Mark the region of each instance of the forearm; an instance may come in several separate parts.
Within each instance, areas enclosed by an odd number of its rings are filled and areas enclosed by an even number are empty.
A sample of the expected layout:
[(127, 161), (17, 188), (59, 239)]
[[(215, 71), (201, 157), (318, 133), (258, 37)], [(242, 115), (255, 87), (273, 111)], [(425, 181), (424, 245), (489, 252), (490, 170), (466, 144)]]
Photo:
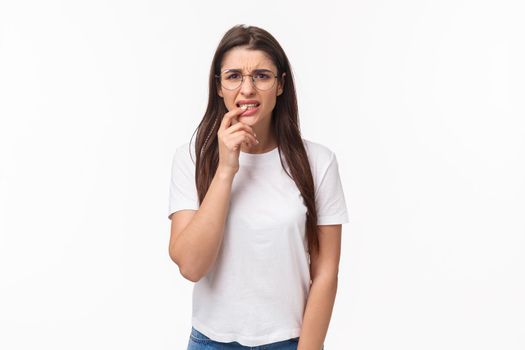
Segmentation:
[(311, 285), (304, 314), (298, 347), (298, 350), (321, 350), (326, 336), (335, 300), (337, 289), (337, 277), (318, 277)]
[(215, 261), (222, 242), (226, 218), (229, 210), (232, 183), (234, 174), (217, 170), (217, 171), (199, 208), (188, 225), (178, 236), (174, 243), (172, 248), (177, 255), (180, 269), (185, 272), (185, 275), (191, 276), (191, 280), (196, 281), (206, 274)]

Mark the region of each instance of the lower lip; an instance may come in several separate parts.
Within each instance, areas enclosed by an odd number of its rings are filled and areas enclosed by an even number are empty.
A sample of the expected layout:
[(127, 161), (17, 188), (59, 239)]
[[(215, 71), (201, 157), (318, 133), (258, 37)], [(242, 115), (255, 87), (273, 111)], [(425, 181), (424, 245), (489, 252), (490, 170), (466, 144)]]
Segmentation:
[(239, 116), (250, 116), (254, 115), (257, 111), (259, 107), (259, 106), (254, 108), (248, 109)]

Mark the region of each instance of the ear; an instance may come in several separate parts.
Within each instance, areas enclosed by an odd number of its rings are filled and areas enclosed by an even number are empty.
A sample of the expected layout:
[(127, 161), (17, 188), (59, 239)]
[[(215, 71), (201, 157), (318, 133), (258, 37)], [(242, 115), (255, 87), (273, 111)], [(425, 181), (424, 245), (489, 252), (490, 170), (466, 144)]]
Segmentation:
[(223, 97), (222, 89), (220, 85), (220, 84), (216, 84), (217, 93), (222, 99)]
[(286, 73), (284, 73), (283, 72), (282, 77), (279, 82), (278, 87), (277, 96), (281, 95), (282, 94), (284, 89), (285, 77)]
[(217, 92), (218, 96), (219, 95), (222, 99), (223, 97), (222, 87), (218, 78), (216, 76), (215, 78), (215, 88)]

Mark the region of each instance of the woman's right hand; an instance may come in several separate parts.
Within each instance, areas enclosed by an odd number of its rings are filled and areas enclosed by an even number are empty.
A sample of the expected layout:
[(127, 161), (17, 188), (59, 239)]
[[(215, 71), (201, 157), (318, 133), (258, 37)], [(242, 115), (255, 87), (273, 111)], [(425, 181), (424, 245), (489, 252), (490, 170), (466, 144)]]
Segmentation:
[(253, 131), (252, 127), (244, 123), (238, 121), (238, 116), (243, 113), (245, 109), (238, 107), (226, 113), (223, 118), (217, 134), (218, 136), (219, 158), (218, 170), (229, 172), (234, 175), (239, 169), (239, 157), (241, 146), (243, 143), (250, 147), (257, 144), (258, 142)]

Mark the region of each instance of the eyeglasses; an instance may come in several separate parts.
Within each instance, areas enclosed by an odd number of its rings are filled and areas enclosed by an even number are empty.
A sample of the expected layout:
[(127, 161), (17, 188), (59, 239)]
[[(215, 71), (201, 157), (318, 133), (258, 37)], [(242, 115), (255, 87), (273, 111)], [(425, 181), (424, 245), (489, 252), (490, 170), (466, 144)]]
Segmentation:
[(225, 70), (219, 75), (215, 75), (216, 78), (220, 78), (220, 82), (221, 86), (228, 90), (234, 90), (240, 87), (244, 81), (244, 76), (250, 76), (253, 84), (256, 89), (262, 91), (271, 89), (275, 84), (276, 78), (279, 77), (269, 70), (257, 70), (252, 74), (242, 74), (237, 70)]

